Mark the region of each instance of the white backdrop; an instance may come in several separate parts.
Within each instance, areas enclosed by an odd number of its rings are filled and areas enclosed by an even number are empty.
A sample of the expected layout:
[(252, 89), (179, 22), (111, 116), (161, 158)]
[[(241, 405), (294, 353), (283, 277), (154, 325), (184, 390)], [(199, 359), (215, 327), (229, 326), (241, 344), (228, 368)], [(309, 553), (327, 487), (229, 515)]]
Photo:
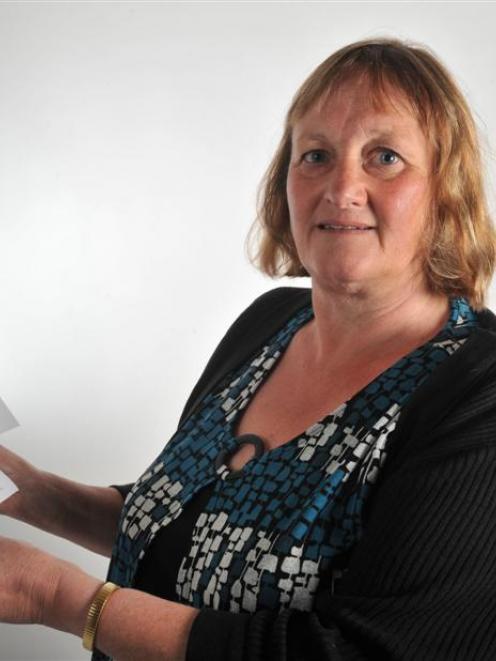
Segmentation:
[[(412, 39), (430, 46), (454, 73), (478, 118), (486, 163), (491, 206), (495, 211), (496, 87), (495, 3), (264, 2), (258, 3), (37, 2), (0, 3), (0, 393), (22, 425), (3, 436), (0, 441), (40, 467), (83, 482), (104, 485), (134, 481), (160, 451), (174, 429), (186, 398), (214, 347), (234, 317), (260, 292), (279, 285), (250, 268), (242, 244), (254, 216), (256, 187), (279, 138), (283, 117), (293, 92), (315, 66), (337, 48), (364, 37), (389, 36)], [(35, 626), (0, 625), (0, 661), (88, 659), (78, 638)], [(24, 539), (62, 557), (72, 560), (103, 580), (108, 560), (5, 517), (0, 520), (0, 534)]]

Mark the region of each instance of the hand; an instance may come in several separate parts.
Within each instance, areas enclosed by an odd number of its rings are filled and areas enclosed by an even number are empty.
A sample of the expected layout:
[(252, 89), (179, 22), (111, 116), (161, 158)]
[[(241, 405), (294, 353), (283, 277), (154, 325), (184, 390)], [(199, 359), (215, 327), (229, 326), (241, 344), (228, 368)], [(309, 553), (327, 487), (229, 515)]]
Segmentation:
[(41, 624), (81, 636), (89, 606), (94, 595), (103, 582), (88, 575), (74, 564), (51, 555), (29, 544), (0, 536), (0, 622), (20, 624)]
[(101, 487), (82, 484), (47, 471), (40, 470), (0, 444), (0, 469), (8, 475), (20, 490), (0, 503), (0, 515), (6, 515), (55, 535), (60, 536), (95, 552), (109, 557), (112, 551), (122, 507), (122, 498), (116, 489), (109, 487)]
[(35, 496), (43, 474), (32, 465), (22, 458), (2, 445), (0, 445), (0, 468), (18, 487), (19, 491), (0, 503), (0, 513), (16, 519), (23, 519), (25, 511), (29, 508), (33, 510), (41, 500)]

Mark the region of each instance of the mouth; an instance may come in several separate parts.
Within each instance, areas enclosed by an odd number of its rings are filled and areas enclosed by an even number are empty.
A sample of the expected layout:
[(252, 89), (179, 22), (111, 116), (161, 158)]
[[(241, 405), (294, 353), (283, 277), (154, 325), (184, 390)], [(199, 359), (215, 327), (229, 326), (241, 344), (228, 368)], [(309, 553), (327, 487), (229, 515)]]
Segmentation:
[(342, 231), (351, 232), (360, 232), (374, 230), (374, 227), (359, 224), (355, 225), (334, 224), (328, 223), (320, 223), (316, 226), (321, 230), (325, 231), (344, 232)]

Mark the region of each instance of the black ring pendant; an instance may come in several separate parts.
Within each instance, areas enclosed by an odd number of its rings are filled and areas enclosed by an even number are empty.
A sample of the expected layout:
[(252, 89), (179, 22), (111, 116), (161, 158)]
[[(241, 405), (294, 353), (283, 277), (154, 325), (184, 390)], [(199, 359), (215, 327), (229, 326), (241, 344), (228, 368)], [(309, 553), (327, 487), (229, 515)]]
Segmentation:
[[(248, 433), (239, 436), (235, 438), (236, 442), (236, 446), (230, 450), (224, 449), (218, 455), (215, 461), (215, 469), (218, 470), (224, 463), (227, 467), (227, 459), (233, 454), (243, 445), (250, 444), (255, 447), (255, 454), (252, 458), (259, 458), (264, 452), (264, 443), (261, 437), (257, 436), (258, 435)], [(226, 480), (233, 480), (243, 475), (243, 469), (236, 471), (232, 471), (226, 476)]]

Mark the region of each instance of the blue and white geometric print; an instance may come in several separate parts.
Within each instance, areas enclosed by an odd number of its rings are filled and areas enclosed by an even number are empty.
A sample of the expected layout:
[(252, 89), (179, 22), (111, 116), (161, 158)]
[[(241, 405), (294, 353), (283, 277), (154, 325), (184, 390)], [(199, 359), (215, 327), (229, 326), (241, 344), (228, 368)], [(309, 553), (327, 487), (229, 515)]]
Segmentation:
[[(448, 322), (436, 336), (395, 363), (355, 395), (292, 440), (246, 463), (236, 481), (228, 478), (231, 472), (226, 464), (214, 468), (218, 452), (235, 450), (237, 442), (233, 429), (237, 414), (248, 405), (255, 391), (267, 377), (296, 332), (314, 316), (310, 305), (302, 309), (248, 361), (229, 375), (218, 389), (208, 395), (194, 414), (187, 419), (146, 472), (138, 480), (126, 499), (107, 579), (122, 585), (132, 586), (138, 564), (157, 532), (181, 514), (185, 505), (202, 487), (213, 485), (210, 499), (194, 525), (190, 549), (181, 562), (176, 587), (178, 601), (202, 608), (252, 613), (263, 608), (311, 610), (321, 576), (358, 543), (363, 531), (363, 506), (387, 457), (388, 440), (408, 399), (440, 363), (462, 346), (477, 323), (477, 315), (463, 298), (452, 298)], [(94, 661), (107, 659), (96, 651)]]

